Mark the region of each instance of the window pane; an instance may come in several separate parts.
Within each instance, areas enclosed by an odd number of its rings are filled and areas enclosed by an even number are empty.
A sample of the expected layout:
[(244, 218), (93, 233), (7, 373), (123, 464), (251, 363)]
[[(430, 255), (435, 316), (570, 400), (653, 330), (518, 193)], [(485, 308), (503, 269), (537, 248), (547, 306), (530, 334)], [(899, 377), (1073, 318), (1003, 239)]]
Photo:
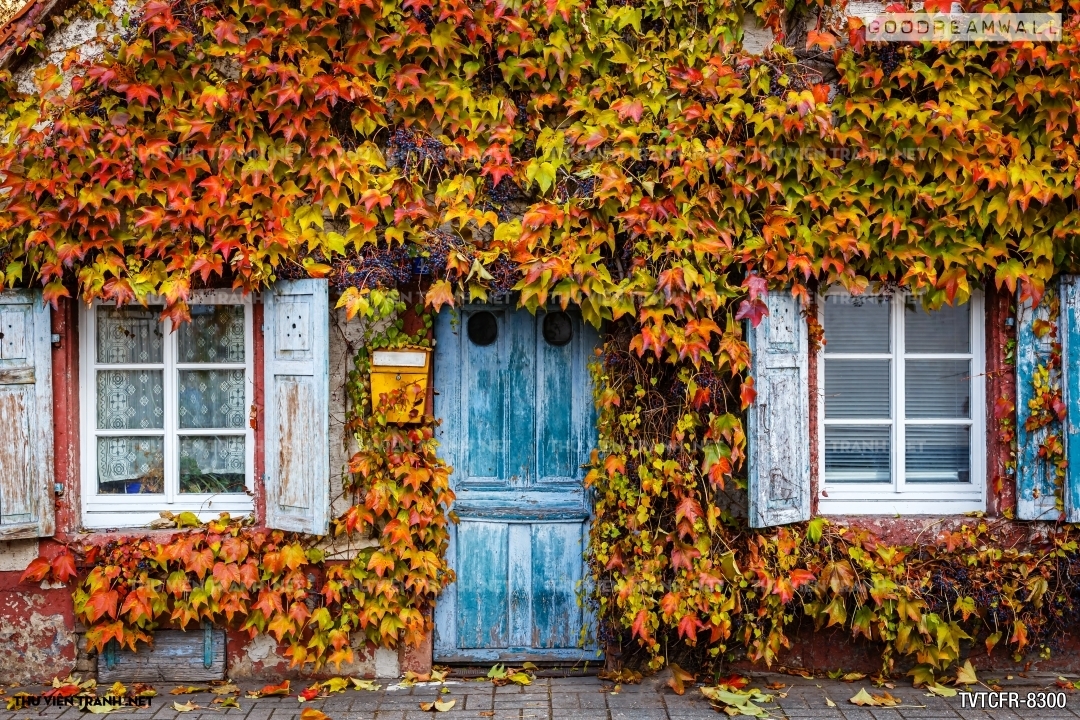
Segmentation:
[(830, 483), (857, 482), (861, 483), (872, 482), (887, 483), (891, 481), (891, 426), (870, 426), (856, 427), (827, 425), (825, 429), (825, 482)]
[(98, 494), (143, 494), (163, 492), (163, 464), (164, 448), (163, 437), (104, 437), (97, 440)]
[(910, 418), (970, 418), (970, 360), (908, 360), (905, 366), (905, 383), (906, 387), (905, 406), (906, 416)]
[(945, 306), (938, 310), (930, 312), (925, 311), (918, 300), (909, 296), (905, 300), (905, 341), (907, 353), (970, 353), (970, 303), (959, 306)]
[(206, 370), (202, 371), (179, 371), (179, 423), (181, 428), (244, 428), (246, 417), (245, 370)]
[(96, 312), (96, 359), (98, 363), (111, 364), (161, 363), (163, 358), (164, 335), (162, 325), (158, 319), (162, 310), (161, 306), (115, 308), (101, 305)]
[(97, 376), (97, 428), (102, 429), (163, 429), (164, 410), (163, 405), (163, 372), (159, 370), (99, 370)]
[(906, 482), (970, 482), (970, 429), (966, 426), (906, 426)]
[(829, 295), (825, 297), (824, 327), (826, 343), (825, 353), (890, 353), (890, 298), (882, 296), (852, 296), (846, 295)]
[(826, 359), (824, 374), (825, 418), (889, 418), (891, 414), (890, 387), (890, 360), (842, 360)]
[(192, 305), (191, 310), (191, 322), (180, 325), (178, 329), (178, 346), (179, 350), (178, 363), (243, 363), (245, 360), (244, 305)]
[(180, 493), (229, 493), (244, 492), (246, 468), (245, 437), (241, 436), (181, 436), (179, 443)]

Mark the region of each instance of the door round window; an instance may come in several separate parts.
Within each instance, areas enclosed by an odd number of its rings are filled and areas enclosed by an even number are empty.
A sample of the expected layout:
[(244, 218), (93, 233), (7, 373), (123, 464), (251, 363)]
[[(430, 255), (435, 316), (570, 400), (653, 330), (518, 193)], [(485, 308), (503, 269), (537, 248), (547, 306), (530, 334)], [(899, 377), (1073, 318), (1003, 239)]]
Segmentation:
[(559, 347), (567, 345), (572, 340), (572, 321), (568, 314), (560, 311), (545, 313), (542, 329), (544, 339), (551, 345)]
[(479, 346), (486, 346), (490, 345), (496, 341), (498, 334), (498, 324), (494, 315), (490, 312), (482, 311), (471, 315), (468, 321), (467, 328), (468, 337), (475, 344)]

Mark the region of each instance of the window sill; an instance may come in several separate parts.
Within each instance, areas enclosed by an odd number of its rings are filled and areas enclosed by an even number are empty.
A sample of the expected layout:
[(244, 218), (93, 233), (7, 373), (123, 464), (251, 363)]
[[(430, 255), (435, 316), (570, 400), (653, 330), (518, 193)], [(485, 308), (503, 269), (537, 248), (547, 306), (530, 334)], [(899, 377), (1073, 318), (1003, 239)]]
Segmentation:
[[(159, 511), (134, 511), (118, 512), (114, 509), (110, 511), (102, 511), (84, 510), (82, 527), (90, 531), (120, 530), (129, 531), (176, 530), (176, 527), (168, 528), (155, 527), (151, 524), (162, 520)], [(216, 520), (222, 512), (228, 512), (232, 520), (249, 517), (255, 512), (249, 503), (246, 507), (222, 507), (210, 510), (199, 510), (195, 508), (169, 508), (168, 511), (178, 515), (183, 512), (193, 512), (201, 522)]]
[(870, 499), (864, 497), (859, 499), (818, 498), (818, 515), (891, 515), (895, 516), (924, 515), (944, 516), (986, 511), (986, 500), (980, 496), (963, 499), (897, 497)]

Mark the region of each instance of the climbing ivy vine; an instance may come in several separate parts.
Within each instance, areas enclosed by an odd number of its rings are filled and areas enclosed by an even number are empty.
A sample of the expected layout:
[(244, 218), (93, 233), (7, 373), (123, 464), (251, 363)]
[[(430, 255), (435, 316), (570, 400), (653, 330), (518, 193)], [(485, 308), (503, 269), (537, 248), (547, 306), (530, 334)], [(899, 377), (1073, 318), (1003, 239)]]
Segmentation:
[[(743, 411), (754, 398), (743, 322), (760, 323), (768, 291), (808, 298), (814, 288), (839, 284), (858, 294), (885, 280), (899, 283), (932, 306), (966, 301), (977, 286), (994, 285), (1036, 301), (1055, 270), (1075, 267), (1079, 234), (1077, 2), (1033, 6), (1065, 13), (1064, 41), (1053, 45), (875, 45), (833, 4), (662, 0), (148, 0), (99, 57), (68, 56), (37, 71), (35, 92), (23, 95), (8, 73), (0, 74), (0, 286), (41, 285), (49, 302), (67, 296), (131, 303), (164, 296), (167, 316), (184, 321), (192, 289), (219, 283), (250, 290), (295, 273), (334, 279), (346, 312), (371, 317), (394, 299), (385, 292), (420, 276), (428, 310), (510, 293), (526, 308), (573, 304), (608, 333), (605, 359), (596, 372), (601, 441), (587, 478), (598, 496), (590, 558), (607, 633), (640, 645), (653, 665), (663, 664), (670, 638), (718, 659), (740, 648), (771, 662), (787, 642), (785, 628), (801, 611), (942, 668), (982, 629), (1021, 652), (1051, 636), (1074, 591), (1060, 580), (1076, 553), (1068, 532), (1034, 555), (1005, 550), (982, 523), (951, 532), (941, 547), (891, 548), (860, 532), (822, 524), (750, 533), (726, 498), (745, 481)], [(437, 459), (430, 422), (410, 429), (387, 424), (378, 412), (352, 420), (362, 449), (352, 466), (357, 501), (335, 530), (376, 534), (379, 544), (344, 565), (326, 565), (308, 540), (224, 522), (183, 532), (174, 540), (78, 551), (87, 572), (75, 600), (97, 647), (112, 637), (131, 645), (163, 618), (231, 617), (288, 642), (295, 663), (346, 660), (351, 633), (382, 644), (416, 640), (430, 625), (424, 613), (445, 581), (447, 470)], [(741, 52), (742, 21), (754, 15), (782, 42), (761, 57)], [(31, 567), (30, 579), (69, 575), (68, 559)], [(363, 406), (364, 350), (349, 392)], [(326, 566), (321, 584), (310, 585), (307, 569)], [(1023, 8), (1019, 0), (968, 9)]]

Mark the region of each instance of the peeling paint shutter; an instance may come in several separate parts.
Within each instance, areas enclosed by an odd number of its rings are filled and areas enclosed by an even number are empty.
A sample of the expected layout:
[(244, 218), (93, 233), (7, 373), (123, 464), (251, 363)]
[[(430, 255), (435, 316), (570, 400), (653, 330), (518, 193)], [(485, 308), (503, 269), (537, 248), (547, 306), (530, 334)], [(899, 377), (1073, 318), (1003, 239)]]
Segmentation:
[(52, 501), (54, 477), (51, 353), (51, 328), (49, 307), (43, 304), (40, 292), (16, 290), (0, 292), (0, 540), (51, 536), (54, 532), (54, 510)]
[(748, 412), (748, 443), (749, 518), (751, 527), (765, 527), (807, 520), (810, 516), (809, 406), (807, 326), (801, 315), (799, 301), (782, 290), (767, 297), (769, 313), (756, 328), (751, 328), (749, 337), (752, 356), (751, 370), (757, 395)]
[(1064, 499), (1065, 522), (1073, 523), (1080, 522), (1080, 275), (1069, 275), (1062, 278), (1059, 331), (1062, 339), (1063, 394), (1067, 409), (1066, 428), (1064, 440), (1068, 469)]
[[(1048, 287), (1048, 293), (1038, 307), (1032, 307), (1029, 302), (1018, 304), (1016, 360), (1017, 384), (1017, 461), (1016, 468), (1017, 518), (1025, 520), (1057, 520), (1060, 515), (1056, 507), (1056, 494), (1053, 468), (1039, 457), (1039, 449), (1046, 438), (1050, 428), (1045, 427), (1029, 432), (1024, 427), (1030, 415), (1029, 403), (1033, 396), (1033, 383), (1040, 366), (1047, 367), (1051, 357), (1053, 340), (1052, 334), (1040, 330), (1035, 323), (1048, 323), (1050, 314), (1049, 303), (1055, 288)], [(1060, 323), (1061, 330), (1065, 334), (1066, 323)], [(1061, 309), (1063, 314), (1067, 311), (1063, 300)]]
[(278, 281), (264, 297), (266, 458), (266, 524), (271, 528), (323, 535), (328, 531), (329, 505), (329, 354), (328, 339), (329, 321), (328, 286), (325, 280), (308, 279), (292, 281)]

